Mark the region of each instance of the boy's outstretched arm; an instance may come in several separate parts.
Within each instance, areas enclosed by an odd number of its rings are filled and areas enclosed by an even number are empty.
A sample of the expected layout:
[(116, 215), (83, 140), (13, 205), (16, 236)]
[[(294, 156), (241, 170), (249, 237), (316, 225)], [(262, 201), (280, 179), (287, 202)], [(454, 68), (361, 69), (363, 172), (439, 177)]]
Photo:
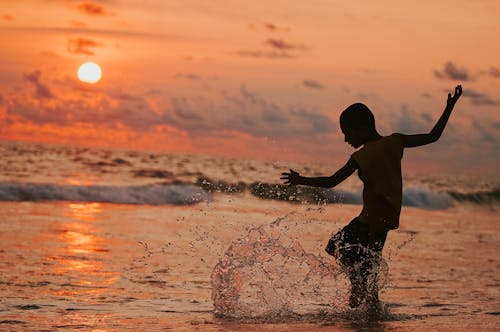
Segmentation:
[(443, 132), (446, 125), (453, 109), (456, 103), (460, 97), (462, 93), (462, 86), (458, 85), (455, 89), (453, 97), (449, 92), (446, 107), (441, 116), (435, 125), (430, 132), (426, 134), (410, 135), (403, 135), (404, 145), (406, 147), (415, 147), (432, 143), (438, 140)]
[(343, 181), (347, 178), (354, 173), (354, 171), (358, 168), (356, 163), (351, 157), (347, 163), (331, 176), (327, 177), (306, 177), (300, 176), (300, 174), (290, 169), (290, 172), (282, 173), (281, 179), (285, 181), (284, 184), (297, 185), (306, 185), (310, 186), (317, 187), (329, 188), (334, 187)]

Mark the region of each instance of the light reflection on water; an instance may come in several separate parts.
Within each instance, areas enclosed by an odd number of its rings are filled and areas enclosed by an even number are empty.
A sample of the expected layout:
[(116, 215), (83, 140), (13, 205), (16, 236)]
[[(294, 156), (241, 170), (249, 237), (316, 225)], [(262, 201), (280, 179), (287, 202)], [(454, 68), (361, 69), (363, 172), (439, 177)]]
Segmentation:
[[(61, 251), (56, 257), (57, 263), (54, 267), (54, 273), (61, 275), (66, 275), (73, 285), (74, 284), (90, 287), (102, 287), (113, 283), (117, 278), (119, 272), (109, 271), (109, 267), (104, 266), (107, 261), (106, 256), (109, 251), (106, 247), (105, 239), (99, 236), (99, 230), (95, 223), (102, 211), (102, 205), (99, 203), (69, 203), (68, 209), (64, 215), (70, 218), (68, 220), (60, 224), (59, 240), (62, 246)], [(77, 293), (83, 290), (76, 290)], [(90, 291), (89, 288), (84, 291)]]
[[(0, 210), (6, 217), (0, 220), (1, 241), (0, 260), (0, 330), (113, 331), (129, 330), (156, 331), (170, 329), (176, 331), (206, 330), (211, 331), (231, 330), (240, 331), (352, 331), (385, 330), (418, 331), (425, 327), (431, 330), (447, 329), (457, 331), (494, 329), (498, 315), (496, 288), (492, 284), (498, 274), (498, 240), (497, 216), (487, 211), (462, 211), (457, 223), (457, 211), (436, 212), (413, 209), (405, 210), (404, 228), (391, 234), (387, 255), (392, 249), (391, 266), (391, 284), (381, 296), (391, 309), (388, 321), (366, 322), (360, 317), (326, 306), (324, 316), (304, 315), (280, 318), (278, 326), (273, 323), (219, 320), (213, 317), (213, 304), (211, 300), (210, 273), (229, 245), (256, 225), (268, 225), (278, 216), (287, 215), (278, 234), (282, 245), (297, 239), (305, 252), (317, 254), (323, 247), (325, 238), (355, 212), (357, 207), (346, 206), (339, 209), (312, 210), (306, 206), (288, 205), (248, 198), (230, 201), (220, 199), (205, 206), (173, 207), (130, 206), (101, 203), (3, 203)], [(265, 265), (272, 276), (280, 276), (279, 264)], [(325, 292), (323, 300), (336, 295), (333, 290)], [(285, 274), (282, 282), (287, 286), (292, 276)], [(406, 246), (409, 234), (416, 238)], [(286, 212), (300, 210), (292, 215)]]

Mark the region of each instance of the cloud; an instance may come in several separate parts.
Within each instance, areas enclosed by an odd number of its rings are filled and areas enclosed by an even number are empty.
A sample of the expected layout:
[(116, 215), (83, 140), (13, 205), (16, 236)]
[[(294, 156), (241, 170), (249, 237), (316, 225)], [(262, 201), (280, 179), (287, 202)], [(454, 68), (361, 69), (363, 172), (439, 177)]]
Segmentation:
[[(26, 84), (25, 89), (2, 95), (7, 118), (12, 122), (40, 125), (50, 125), (68, 128), (75, 126), (89, 126), (93, 128), (103, 128), (127, 130), (138, 133), (150, 132), (159, 128), (168, 127), (176, 128), (192, 137), (215, 136), (225, 132), (232, 132), (258, 138), (313, 139), (334, 133), (335, 125), (327, 115), (308, 105), (289, 104), (285, 101), (276, 101), (266, 97), (242, 84), (239, 89), (208, 96), (198, 95), (166, 95), (167, 92), (148, 94), (148, 88), (141, 92), (121, 88), (109, 89), (94, 87), (82, 90), (80, 83), (72, 79), (55, 81), (50, 87), (44, 83), (42, 73), (38, 70), (24, 75)], [(26, 87), (31, 88), (35, 86), (35, 93), (29, 93)]]
[(174, 78), (181, 79), (186, 79), (196, 81), (201, 79), (201, 76), (198, 75), (193, 73), (177, 73), (174, 77)]
[(2, 19), (6, 21), (12, 21), (14, 18), (12, 15), (6, 14), (2, 16)]
[(500, 136), (499, 123), (489, 123), (482, 121), (482, 122), (475, 120), (471, 122), (474, 129), (475, 129), (481, 141), (486, 142), (492, 144), (498, 148), (500, 144), (498, 144)]
[(279, 39), (275, 39), (269, 38), (271, 39), (267, 39), (265, 42), (266, 45), (280, 50), (292, 50), (296, 48), (295, 45), (289, 43)]
[(90, 1), (83, 1), (76, 6), (77, 10), (84, 14), (88, 15), (97, 16), (106, 16), (111, 14), (100, 4), (95, 3)]
[(75, 38), (73, 39), (69, 39), (68, 41), (67, 48), (68, 52), (75, 54), (95, 55), (95, 51), (94, 53), (90, 48), (102, 47), (104, 45), (100, 43), (90, 39), (82, 38)]
[(267, 122), (279, 124), (286, 123), (289, 121), (285, 114), (278, 108), (274, 108), (276, 109), (265, 109), (261, 114), (261, 119)]
[(153, 110), (145, 99), (139, 96), (134, 96), (124, 97), (126, 94), (117, 94), (113, 97), (112, 94), (101, 94), (91, 93), (84, 97), (78, 98), (55, 98), (48, 102), (37, 103), (35, 100), (14, 98), (10, 100), (7, 111), (10, 116), (31, 123), (39, 125), (51, 124), (63, 127), (84, 124), (90, 124), (96, 127), (119, 128), (127, 127), (135, 131), (142, 132), (147, 131), (161, 123), (160, 115)]
[(335, 125), (330, 118), (324, 115), (307, 109), (307, 108), (295, 106), (291, 108), (292, 114), (296, 116), (301, 119), (303, 124), (308, 128), (309, 128), (312, 133), (319, 134), (327, 133), (335, 131)]
[(381, 73), (381, 70), (364, 67), (362, 67), (361, 66), (360, 71), (366, 74), (368, 74), (372, 75)]
[(83, 28), (87, 28), (88, 26), (87, 24), (81, 21), (73, 20), (71, 20), (70, 23), (72, 27), (80, 29)]
[(249, 90), (246, 86), (242, 85), (238, 93), (222, 92), (222, 100), (217, 101), (209, 98), (195, 97), (172, 98), (169, 105), (163, 112), (163, 117), (166, 123), (195, 135), (215, 135), (221, 132), (240, 132), (256, 137), (288, 138), (297, 137), (312, 137), (333, 133), (336, 128), (330, 118), (308, 107), (299, 105), (284, 105), (280, 103), (268, 100), (254, 91)]
[(240, 50), (237, 54), (244, 57), (265, 58), (275, 59), (284, 58), (294, 58), (297, 56), (290, 51), (302, 51), (307, 50), (307, 47), (303, 45), (290, 43), (281, 39), (269, 38), (264, 41), (264, 45), (266, 46), (266, 50)]
[(427, 113), (418, 113), (412, 110), (410, 110), (406, 104), (401, 105), (399, 114), (393, 117), (392, 125), (396, 132), (400, 132), (406, 134), (417, 134), (431, 131), (429, 130), (434, 126), (433, 120), (431, 115)]
[(492, 99), (491, 97), (486, 94), (478, 92), (472, 89), (465, 89), (463, 92), (463, 96), (470, 99), (470, 100), (473, 105), (482, 106), (493, 106), (500, 105), (500, 101)]
[(30, 32), (34, 34), (47, 32), (51, 33), (66, 34), (76, 34), (74, 33), (92, 35), (117, 36), (124, 36), (143, 39), (144, 38), (160, 39), (179, 40), (184, 40), (189, 39), (189, 37), (158, 32), (144, 32), (128, 30), (114, 29), (103, 29), (80, 27), (55, 27), (38, 26), (34, 27), (1, 27), (6, 30)]
[(35, 96), (37, 99), (48, 98), (53, 98), (54, 96), (48, 86), (47, 86), (40, 81), (41, 73), (39, 70), (37, 70), (31, 73), (25, 74), (24, 75), (24, 79), (26, 80), (35, 86)]
[(279, 27), (276, 25), (272, 23), (265, 23), (264, 26), (265, 29), (270, 32), (289, 32), (290, 30), (290, 28), (287, 28)]
[(4, 96), (7, 113), (9, 118), (15, 121), (41, 125), (50, 124), (65, 127), (81, 124), (89, 124), (99, 128), (121, 128), (126, 127), (139, 132), (144, 132), (162, 123), (161, 114), (155, 110), (150, 101), (141, 95), (132, 93), (122, 89), (103, 90), (98, 87), (82, 90), (79, 82), (70, 80), (56, 81), (50, 88), (41, 81), (42, 73), (38, 70), (24, 75), (25, 80), (31, 85), (35, 85), (35, 94), (31, 95), (22, 90)]
[(293, 44), (280, 39), (279, 39), (270, 38), (265, 41), (265, 45), (272, 47), (272, 48), (284, 51), (291, 50), (297, 50), (297, 49), (301, 50), (306, 49), (306, 47), (302, 45), (297, 44)]
[(500, 78), (500, 69), (499, 69), (495, 67), (491, 67), (489, 71), (489, 74), (494, 77), (496, 78)]
[(325, 87), (320, 82), (313, 80), (304, 80), (303, 83), (303, 85), (309, 88), (316, 89), (322, 89)]
[(296, 57), (286, 52), (266, 51), (260, 51), (242, 50), (237, 52), (237, 55), (244, 57), (263, 58), (276, 59), (283, 58), (287, 59), (294, 58)]
[(448, 80), (463, 81), (469, 81), (473, 80), (467, 69), (463, 67), (461, 68), (457, 67), (453, 62), (449, 61), (444, 64), (444, 68), (440, 71), (438, 70), (434, 70), (434, 74), (437, 78), (442, 79)]

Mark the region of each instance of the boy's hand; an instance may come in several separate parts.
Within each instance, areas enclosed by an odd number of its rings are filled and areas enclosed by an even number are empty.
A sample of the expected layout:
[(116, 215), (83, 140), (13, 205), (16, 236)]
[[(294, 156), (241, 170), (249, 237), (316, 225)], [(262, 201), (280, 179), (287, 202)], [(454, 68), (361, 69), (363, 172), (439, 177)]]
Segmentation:
[(282, 173), (282, 177), (279, 179), (285, 180), (284, 183), (285, 184), (295, 185), (299, 184), (299, 181), (300, 177), (299, 173), (294, 171), (291, 168), (289, 173), (286, 173), (288, 172)]
[(452, 97), (451, 93), (448, 94), (447, 105), (453, 107), (458, 100), (462, 93), (462, 86), (460, 85), (458, 85), (455, 89), (454, 95)]

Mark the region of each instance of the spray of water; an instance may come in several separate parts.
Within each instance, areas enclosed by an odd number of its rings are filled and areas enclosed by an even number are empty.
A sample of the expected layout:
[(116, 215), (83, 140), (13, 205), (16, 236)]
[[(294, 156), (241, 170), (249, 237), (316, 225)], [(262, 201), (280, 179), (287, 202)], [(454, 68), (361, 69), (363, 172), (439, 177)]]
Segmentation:
[(332, 310), (345, 306), (349, 288), (349, 284), (340, 267), (329, 257), (323, 257), (305, 252), (299, 243), (284, 237), (278, 223), (274, 223), (268, 226), (262, 226), (250, 229), (246, 235), (234, 241), (222, 256), (213, 270), (211, 278), (214, 313), (218, 316), (237, 318), (256, 318), (268, 320), (276, 320), (287, 316), (308, 315)]

